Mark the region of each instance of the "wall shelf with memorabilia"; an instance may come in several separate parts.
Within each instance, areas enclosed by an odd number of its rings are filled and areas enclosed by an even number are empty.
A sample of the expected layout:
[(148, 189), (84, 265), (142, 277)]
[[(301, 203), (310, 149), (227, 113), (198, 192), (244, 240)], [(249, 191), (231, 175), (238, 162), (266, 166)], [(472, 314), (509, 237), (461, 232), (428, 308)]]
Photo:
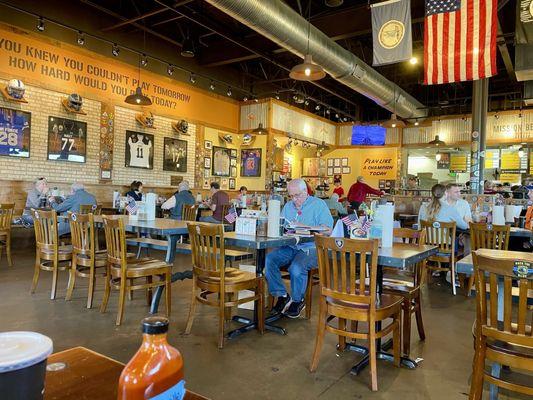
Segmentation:
[(82, 115), (86, 115), (88, 114), (81, 109), (81, 108), (78, 110), (72, 106), (69, 102), (68, 98), (66, 98), (61, 100), (61, 103), (65, 111), (66, 111), (69, 113), (77, 114)]
[(5, 88), (0, 88), (0, 92), (5, 100), (7, 101), (19, 103), (28, 103), (28, 101), (24, 98), (17, 98), (12, 96), (8, 93), (7, 88), (3, 87)]
[(145, 112), (137, 114), (136, 113), (135, 119), (139, 125), (140, 125), (145, 128), (152, 129), (157, 129), (154, 125), (154, 117), (152, 113), (150, 112)]

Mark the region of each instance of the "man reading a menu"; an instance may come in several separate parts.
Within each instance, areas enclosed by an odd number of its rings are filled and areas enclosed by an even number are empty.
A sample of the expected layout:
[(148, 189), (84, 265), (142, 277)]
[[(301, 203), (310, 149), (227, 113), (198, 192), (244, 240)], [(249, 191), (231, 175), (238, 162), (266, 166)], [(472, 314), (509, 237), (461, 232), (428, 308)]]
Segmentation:
[[(265, 274), (270, 294), (277, 297), (277, 302), (273, 309), (274, 313), (282, 313), (290, 318), (298, 318), (305, 307), (304, 298), (309, 270), (317, 267), (317, 256), (314, 241), (300, 243), (290, 246), (283, 246), (267, 254)], [(318, 198), (308, 195), (306, 183), (301, 179), (294, 179), (288, 183), (288, 194), (291, 200), (285, 204), (281, 214), (285, 221), (293, 227), (323, 227), (325, 234), (329, 234), (333, 225), (333, 219), (325, 202)], [(287, 292), (279, 268), (288, 266), (290, 276), (291, 296)]]

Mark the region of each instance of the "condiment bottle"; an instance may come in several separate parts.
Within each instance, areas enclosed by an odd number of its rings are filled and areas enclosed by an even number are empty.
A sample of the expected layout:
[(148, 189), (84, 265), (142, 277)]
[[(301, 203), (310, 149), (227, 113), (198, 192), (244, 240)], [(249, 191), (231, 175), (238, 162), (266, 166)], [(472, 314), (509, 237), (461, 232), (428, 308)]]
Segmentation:
[(185, 395), (185, 384), (183, 372), (183, 360), (181, 354), (167, 342), (168, 318), (154, 316), (143, 319), (142, 323), (143, 341), (141, 347), (125, 367), (120, 376), (118, 391), (118, 400), (137, 400), (154, 399), (161, 400), (165, 399), (182, 400)]

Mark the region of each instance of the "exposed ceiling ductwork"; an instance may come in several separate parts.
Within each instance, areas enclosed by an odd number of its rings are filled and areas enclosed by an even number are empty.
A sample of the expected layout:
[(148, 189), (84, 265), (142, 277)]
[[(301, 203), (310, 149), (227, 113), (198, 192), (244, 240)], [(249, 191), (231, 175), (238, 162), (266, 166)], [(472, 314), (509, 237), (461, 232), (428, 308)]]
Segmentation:
[[(205, 0), (209, 3), (281, 46), (302, 57), (308, 52), (312, 55), (314, 62), (321, 66), (335, 79), (362, 94), (388, 110), (403, 118), (417, 118), (426, 117), (427, 111), (424, 106), (412, 96), (377, 72), (353, 54), (332, 40), (322, 32), (313, 26), (309, 29), (308, 22), (289, 6), (280, 0), (265, 1), (261, 0)], [(309, 51), (307, 51), (308, 45), (308, 32), (309, 34)]]

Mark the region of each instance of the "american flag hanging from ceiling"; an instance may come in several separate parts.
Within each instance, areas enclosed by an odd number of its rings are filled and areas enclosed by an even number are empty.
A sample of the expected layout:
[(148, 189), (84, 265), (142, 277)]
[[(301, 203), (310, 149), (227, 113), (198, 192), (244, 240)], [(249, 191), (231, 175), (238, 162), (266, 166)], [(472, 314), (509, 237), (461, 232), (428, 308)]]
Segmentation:
[(424, 45), (424, 84), (438, 84), (481, 79), (497, 74), (496, 59), (497, 0), (425, 0), (426, 7), (425, 14)]

